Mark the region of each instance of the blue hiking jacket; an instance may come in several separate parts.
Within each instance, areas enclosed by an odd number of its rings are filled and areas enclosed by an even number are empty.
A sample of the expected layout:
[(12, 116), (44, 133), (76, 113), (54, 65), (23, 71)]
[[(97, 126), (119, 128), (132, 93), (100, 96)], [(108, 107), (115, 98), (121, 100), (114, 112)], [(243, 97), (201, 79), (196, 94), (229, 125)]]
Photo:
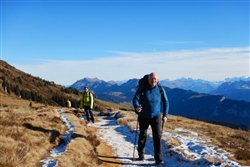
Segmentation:
[[(141, 89), (143, 89), (142, 86), (139, 86), (133, 98), (133, 105), (135, 109), (140, 106), (142, 106), (142, 111), (139, 113), (139, 117), (146, 118), (152, 118), (162, 113), (163, 113), (163, 117), (167, 117), (168, 116), (169, 104), (167, 96), (165, 91), (163, 87), (162, 89), (163, 93), (161, 95), (159, 87), (157, 84), (153, 89), (148, 83), (145, 89), (144, 87), (144, 91)], [(144, 92), (142, 96), (142, 90)], [(140, 101), (138, 100), (141, 98), (142, 98)], [(141, 101), (141, 105), (140, 103)]]

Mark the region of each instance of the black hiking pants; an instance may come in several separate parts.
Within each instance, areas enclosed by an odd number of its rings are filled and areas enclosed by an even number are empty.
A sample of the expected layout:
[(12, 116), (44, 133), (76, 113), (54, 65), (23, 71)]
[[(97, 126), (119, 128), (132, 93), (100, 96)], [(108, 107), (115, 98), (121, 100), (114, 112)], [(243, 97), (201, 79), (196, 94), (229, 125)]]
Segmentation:
[(87, 121), (90, 122), (90, 118), (91, 120), (94, 124), (94, 119), (92, 109), (91, 110), (90, 106), (84, 106), (84, 110), (86, 114)]
[(138, 152), (139, 156), (144, 156), (145, 150), (146, 141), (147, 137), (147, 132), (149, 125), (151, 126), (153, 138), (154, 154), (155, 161), (162, 160), (161, 142), (161, 115), (158, 115), (158, 116), (148, 119), (139, 117), (138, 122), (139, 120), (139, 128), (140, 132), (138, 142)]

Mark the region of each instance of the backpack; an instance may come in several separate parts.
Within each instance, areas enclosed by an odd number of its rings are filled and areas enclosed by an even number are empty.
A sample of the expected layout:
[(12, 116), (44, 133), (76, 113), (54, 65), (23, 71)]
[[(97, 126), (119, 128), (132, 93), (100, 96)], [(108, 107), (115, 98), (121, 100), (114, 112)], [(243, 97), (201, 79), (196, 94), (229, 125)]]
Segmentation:
[[(139, 79), (138, 82), (137, 87), (142, 86), (141, 95), (140, 96), (139, 103), (141, 103), (142, 98), (146, 89), (147, 84), (149, 84), (148, 80), (149, 74), (147, 74), (142, 77), (144, 78)], [(158, 81), (157, 85), (158, 85), (161, 96), (163, 95), (163, 88), (159, 83)]]
[[(86, 96), (84, 91), (83, 95), (84, 101), (85, 99), (88, 100), (86, 99), (87, 97), (89, 101), (90, 100), (91, 94), (94, 95), (89, 91), (85, 93), (87, 93)], [(94, 97), (93, 98), (94, 100)]]

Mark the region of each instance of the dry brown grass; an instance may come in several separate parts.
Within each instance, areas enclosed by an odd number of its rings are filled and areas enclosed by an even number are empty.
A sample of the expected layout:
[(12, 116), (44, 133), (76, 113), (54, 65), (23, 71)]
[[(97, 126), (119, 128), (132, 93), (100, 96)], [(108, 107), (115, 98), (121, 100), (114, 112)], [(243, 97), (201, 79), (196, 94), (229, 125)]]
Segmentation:
[[(218, 125), (208, 123), (191, 119), (185, 118), (185, 117), (169, 115), (168, 121), (164, 125), (164, 130), (173, 133), (179, 133), (183, 135), (189, 136), (193, 134), (190, 134), (181, 132), (174, 130), (177, 128), (181, 128), (192, 131), (198, 133), (198, 136), (204, 139), (211, 139), (210, 143), (223, 149), (235, 155), (229, 158), (243, 165), (250, 165), (250, 132), (243, 131), (230, 128)], [(137, 116), (132, 112), (128, 112), (127, 116), (122, 118), (122, 124), (130, 121), (129, 125), (131, 129), (135, 129), (136, 125), (136, 120)], [(177, 139), (167, 136), (166, 137), (169, 142), (169, 146), (176, 146), (181, 145)], [(207, 157), (207, 159), (212, 159), (211, 157)], [(128, 121), (125, 120), (127, 117)]]
[[(40, 161), (50, 156), (50, 152), (54, 147), (58, 145), (60, 141), (60, 137), (64, 134), (67, 129), (65, 125), (61, 120), (61, 116), (58, 111), (59, 107), (49, 106), (33, 102), (31, 107), (29, 101), (18, 98), (14, 96), (10, 96), (0, 92), (0, 127), (1, 131), (0, 136), (0, 166), (9, 167), (14, 167), (18, 166), (23, 167), (33, 167), (43, 165)], [(60, 167), (68, 166), (83, 167), (96, 166), (105, 167), (109, 166), (113, 167), (117, 167), (121, 162), (114, 157), (112, 148), (102, 141), (95, 135), (97, 129), (92, 127), (87, 127), (85, 121), (78, 117), (83, 114), (83, 112), (72, 109), (63, 108), (65, 115), (75, 127), (75, 129), (72, 141), (68, 144), (67, 151), (60, 156), (51, 159), (58, 160), (59, 164), (57, 165)], [(107, 104), (102, 105), (110, 108)], [(99, 121), (97, 117), (95, 121)]]
[[(58, 145), (61, 136), (67, 129), (65, 125), (60, 118), (60, 114), (56, 111), (60, 108), (51, 106), (46, 107), (38, 103), (33, 103), (32, 107), (29, 106), (29, 101), (23, 100), (0, 93), (0, 127), (1, 131), (0, 136), (0, 166), (9, 167), (23, 166), (28, 167), (41, 166), (40, 160), (50, 156), (50, 152), (54, 146)], [(65, 153), (55, 158), (59, 163), (58, 167), (71, 166), (88, 167), (88, 166), (111, 167), (117, 167), (121, 162), (116, 160), (116, 156), (113, 153), (113, 149), (96, 136), (96, 128), (87, 126), (85, 121), (81, 120), (77, 115), (82, 115), (83, 113), (73, 109), (63, 108), (66, 116), (72, 123), (75, 127), (74, 138), (69, 144)], [(243, 165), (250, 165), (250, 133), (204, 122), (188, 119), (183, 117), (170, 115), (168, 121), (165, 125), (163, 130), (175, 133), (182, 133), (175, 130), (177, 127), (196, 132), (202, 139), (211, 139), (211, 144), (218, 146), (234, 155), (231, 159), (238, 162)], [(136, 127), (137, 117), (133, 111), (120, 111), (122, 117), (118, 119), (118, 123), (123, 126), (128, 125), (133, 131)], [(117, 112), (121, 106), (118, 105), (112, 105), (112, 103), (106, 103), (102, 101), (98, 101), (103, 108), (110, 109)], [(173, 145), (177, 146), (180, 144), (178, 140), (164, 135), (169, 141), (169, 146)], [(210, 157), (206, 158), (216, 162), (217, 160)], [(95, 120), (98, 121), (98, 116)], [(189, 134), (182, 134), (183, 135), (191, 135)]]
[[(104, 167), (118, 167), (117, 163), (120, 163), (120, 161), (117, 161), (113, 155), (113, 151), (112, 148), (105, 143), (95, 135), (97, 130), (96, 128), (88, 126), (87, 128), (86, 123), (86, 122), (78, 118), (73, 114), (68, 113), (66, 116), (74, 124), (75, 128), (74, 134), (75, 138), (69, 143), (67, 151), (56, 159), (60, 162), (59, 166), (62, 167), (74, 166), (85, 167), (95, 166)], [(96, 121), (98, 121), (98, 118), (96, 118)]]
[(218, 146), (223, 149), (235, 155), (231, 158), (231, 159), (236, 161), (244, 165), (250, 164), (250, 132), (243, 131), (230, 128), (218, 125), (216, 125), (200, 121), (193, 120), (178, 116), (170, 116), (168, 122), (165, 127), (166, 127), (166, 130), (172, 131), (176, 133), (178, 133), (174, 131), (174, 129), (180, 127), (193, 131), (199, 134), (199, 137), (206, 139), (211, 139), (211, 144)]
[(0, 151), (2, 156), (0, 156), (0, 166), (12, 167), (13, 166), (39, 166), (39, 160), (44, 156), (51, 150), (54, 145), (58, 144), (60, 135), (65, 131), (65, 125), (61, 122), (59, 113), (54, 110), (50, 108), (46, 108), (42, 106), (38, 109), (34, 109), (27, 106), (23, 106), (19, 107), (0, 107), (0, 127), (1, 131), (0, 138)]

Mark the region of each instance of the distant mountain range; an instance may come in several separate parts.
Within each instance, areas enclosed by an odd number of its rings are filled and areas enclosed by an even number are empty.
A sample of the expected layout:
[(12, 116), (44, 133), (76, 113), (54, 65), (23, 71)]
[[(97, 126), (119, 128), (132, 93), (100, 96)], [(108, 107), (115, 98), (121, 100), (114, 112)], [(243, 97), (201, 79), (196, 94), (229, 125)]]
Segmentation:
[(249, 79), (248, 81), (239, 80), (239, 81), (230, 82), (226, 82), (222, 84), (216, 89), (210, 92), (209, 93), (209, 94), (218, 95), (223, 95), (227, 98), (239, 100), (249, 101), (250, 103), (250, 83)]
[[(249, 101), (250, 103), (250, 77), (247, 78), (243, 77), (236, 77), (234, 78), (228, 78), (224, 80), (226, 81), (212, 81), (214, 82), (199, 79), (183, 78), (178, 79), (172, 81), (167, 79), (159, 81), (162, 86), (170, 88), (178, 88), (186, 90), (190, 90), (195, 92), (211, 94), (212, 95), (222, 95), (228, 98), (236, 100), (242, 100)], [(136, 88), (136, 83), (132, 82), (132, 86), (131, 84), (130, 86), (131, 80), (135, 80), (137, 81), (138, 79), (132, 79), (127, 81), (120, 82), (112, 81), (106, 82), (97, 78), (85, 78), (75, 82), (75, 83), (70, 86), (79, 90), (83, 90), (83, 87), (87, 85), (95, 92), (107, 92), (112, 91), (123, 90), (125, 85), (129, 85), (129, 87), (133, 87)]]
[(167, 79), (165, 80), (161, 80), (160, 83), (162, 85), (171, 88), (178, 88), (186, 90), (190, 90), (202, 93), (207, 93), (215, 89), (221, 84), (224, 82), (220, 81), (215, 81), (213, 82), (200, 79), (195, 79), (197, 80), (190, 78), (182, 78), (171, 81)]
[(229, 78), (225, 79), (225, 81), (220, 81), (212, 82), (204, 80), (199, 79), (195, 80), (190, 78), (183, 78), (172, 81), (166, 80), (160, 81), (161, 85), (171, 88), (178, 88), (186, 90), (191, 90), (196, 92), (212, 94), (213, 95), (222, 95), (226, 97), (227, 98), (238, 100), (242, 100), (249, 101), (250, 103), (250, 77), (247, 78), (241, 77)]
[[(250, 129), (250, 100), (249, 96), (250, 92), (249, 86), (249, 81), (235, 81), (230, 84), (226, 84), (229, 82), (222, 82), (221, 86), (219, 86), (219, 82), (217, 83), (211, 83), (207, 81), (187, 79), (179, 79), (177, 83), (172, 82), (171, 84), (165, 80), (160, 82), (166, 91), (169, 99), (170, 105), (170, 114), (183, 116), (197, 119), (210, 122), (217, 123), (233, 127), (240, 127), (243, 129)], [(138, 81), (136, 78), (128, 80), (128, 81), (120, 85), (114, 82), (107, 82), (100, 80), (96, 78), (85, 78), (75, 82), (69, 87), (82, 91), (84, 86), (88, 86), (95, 95), (99, 99), (125, 105), (132, 107), (132, 99), (136, 90), (136, 86)], [(231, 92), (229, 97), (240, 98), (244, 95), (246, 96), (245, 100), (239, 99), (242, 101), (230, 99), (225, 95), (222, 94), (218, 95), (218, 91), (223, 89), (223, 88), (228, 90), (224, 92)], [(193, 89), (197, 89), (197, 88), (212, 92), (210, 93), (204, 93), (192, 90)], [(232, 88), (227, 88), (226, 85), (232, 86)], [(172, 88), (166, 86), (168, 83)], [(237, 96), (232, 96), (237, 92)], [(182, 88), (173, 88), (178, 86)], [(225, 84), (225, 87), (220, 87)], [(233, 85), (232, 83), (238, 83)]]

